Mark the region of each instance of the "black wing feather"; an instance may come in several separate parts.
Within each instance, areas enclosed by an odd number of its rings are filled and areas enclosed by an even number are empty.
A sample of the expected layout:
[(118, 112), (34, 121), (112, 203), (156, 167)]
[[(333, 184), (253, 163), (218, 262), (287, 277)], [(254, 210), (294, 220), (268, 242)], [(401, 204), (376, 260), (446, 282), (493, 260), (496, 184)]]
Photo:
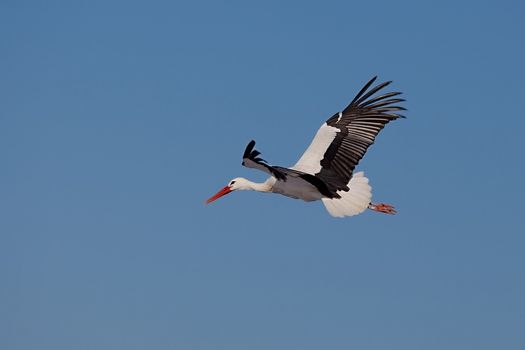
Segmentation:
[[(255, 144), (256, 142), (252, 139), (248, 144), (244, 152), (242, 165), (249, 167), (253, 167), (258, 168), (269, 173), (277, 179), (277, 180), (286, 181), (286, 175), (275, 167), (268, 165), (266, 161), (258, 156), (262, 153), (254, 149)], [(248, 160), (256, 164), (255, 165), (249, 166), (250, 164)]]
[(249, 158), (249, 157), (251, 154), (256, 142), (253, 140), (251, 140), (246, 147), (243, 155), (243, 159), (245, 158)]
[(388, 123), (393, 120), (405, 117), (395, 112), (407, 110), (395, 104), (406, 101), (400, 98), (391, 98), (401, 94), (401, 92), (390, 92), (374, 97), (372, 96), (392, 83), (389, 80), (369, 89), (378, 77), (374, 77), (362, 88), (352, 101), (341, 113), (337, 113), (327, 120), (326, 124), (340, 130), (326, 151), (320, 163), (322, 168), (316, 175), (329, 185), (330, 190), (348, 190), (347, 184), (351, 178), (355, 168), (366, 152), (369, 146), (373, 144), (377, 135), (384, 127)]

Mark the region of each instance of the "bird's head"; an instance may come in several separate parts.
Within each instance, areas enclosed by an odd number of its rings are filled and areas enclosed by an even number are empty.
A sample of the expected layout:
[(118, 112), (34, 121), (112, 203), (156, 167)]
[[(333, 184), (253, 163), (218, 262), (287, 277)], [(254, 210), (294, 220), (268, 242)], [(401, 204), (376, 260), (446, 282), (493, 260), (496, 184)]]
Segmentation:
[(231, 193), (232, 191), (239, 190), (245, 190), (250, 189), (248, 180), (245, 179), (241, 177), (238, 177), (233, 179), (229, 182), (227, 186), (226, 186), (220, 190), (213, 196), (209, 198), (206, 202), (206, 204), (208, 204), (227, 194)]

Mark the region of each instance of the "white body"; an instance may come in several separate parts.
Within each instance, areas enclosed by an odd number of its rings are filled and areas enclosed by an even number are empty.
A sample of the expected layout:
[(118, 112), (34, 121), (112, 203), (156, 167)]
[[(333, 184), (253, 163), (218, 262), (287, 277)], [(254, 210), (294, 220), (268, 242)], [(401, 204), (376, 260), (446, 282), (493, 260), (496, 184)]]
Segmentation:
[(314, 186), (300, 178), (289, 177), (286, 181), (278, 181), (273, 177), (268, 178), (264, 183), (255, 183), (243, 178), (236, 178), (231, 181), (229, 186), (233, 190), (255, 190), (261, 192), (267, 192), (279, 194), (296, 199), (301, 199), (305, 201), (312, 201), (321, 200), (330, 214), (335, 217), (353, 216), (361, 213), (366, 210), (371, 202), (372, 194), (372, 189), (369, 184), (369, 180), (365, 177), (363, 172), (357, 172), (351, 179), (348, 185), (349, 189), (347, 192), (341, 191), (336, 192), (342, 197), (332, 199), (324, 197)]
[(322, 199), (323, 195), (318, 191), (316, 187), (300, 178), (293, 178), (289, 177), (286, 182), (280, 181), (275, 181), (275, 178), (270, 178), (269, 180), (273, 179), (272, 192), (296, 199), (301, 199), (308, 202)]

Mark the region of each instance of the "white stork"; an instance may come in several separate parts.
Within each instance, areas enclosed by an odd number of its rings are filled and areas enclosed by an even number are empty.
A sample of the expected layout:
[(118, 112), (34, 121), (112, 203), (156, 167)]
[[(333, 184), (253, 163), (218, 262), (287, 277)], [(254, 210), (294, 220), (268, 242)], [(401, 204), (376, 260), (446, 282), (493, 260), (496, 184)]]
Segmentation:
[(254, 149), (255, 141), (250, 141), (245, 150), (242, 165), (264, 171), (271, 176), (263, 183), (255, 183), (241, 177), (233, 179), (222, 189), (205, 202), (209, 203), (235, 190), (253, 190), (261, 192), (278, 193), (289, 197), (306, 201), (322, 200), (328, 212), (335, 217), (353, 216), (361, 213), (368, 208), (375, 211), (394, 215), (396, 211), (392, 205), (371, 202), (372, 193), (368, 178), (361, 172), (354, 173), (354, 169), (367, 150), (374, 142), (377, 135), (389, 121), (405, 117), (397, 113), (406, 109), (396, 104), (405, 100), (397, 97), (401, 92), (391, 92), (373, 96), (392, 82), (385, 82), (370, 88), (377, 77), (373, 77), (359, 92), (348, 106), (342, 111), (335, 114), (322, 125), (308, 148), (295, 165), (290, 168), (268, 165), (266, 161), (259, 157), (261, 153)]

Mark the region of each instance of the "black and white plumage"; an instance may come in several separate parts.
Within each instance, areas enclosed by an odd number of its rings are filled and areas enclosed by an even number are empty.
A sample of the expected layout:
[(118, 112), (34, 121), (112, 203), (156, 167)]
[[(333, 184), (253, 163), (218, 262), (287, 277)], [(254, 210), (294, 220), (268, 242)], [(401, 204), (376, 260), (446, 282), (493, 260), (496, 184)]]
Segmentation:
[(405, 117), (398, 113), (406, 109), (398, 104), (404, 99), (398, 98), (399, 92), (391, 92), (375, 95), (392, 82), (385, 82), (372, 87), (377, 77), (373, 77), (358, 93), (352, 101), (343, 111), (336, 113), (321, 126), (310, 145), (295, 165), (290, 168), (269, 165), (264, 159), (260, 158), (261, 153), (254, 149), (255, 141), (250, 141), (244, 152), (242, 165), (269, 173), (270, 178), (260, 185), (241, 178), (233, 179), (228, 185), (207, 201), (208, 203), (236, 189), (255, 190), (263, 192), (272, 192), (307, 201), (322, 200), (330, 214), (337, 217), (357, 215), (367, 208), (391, 214), (396, 213), (391, 205), (371, 203), (371, 188), (363, 172), (354, 173), (355, 168), (377, 136), (388, 122)]

